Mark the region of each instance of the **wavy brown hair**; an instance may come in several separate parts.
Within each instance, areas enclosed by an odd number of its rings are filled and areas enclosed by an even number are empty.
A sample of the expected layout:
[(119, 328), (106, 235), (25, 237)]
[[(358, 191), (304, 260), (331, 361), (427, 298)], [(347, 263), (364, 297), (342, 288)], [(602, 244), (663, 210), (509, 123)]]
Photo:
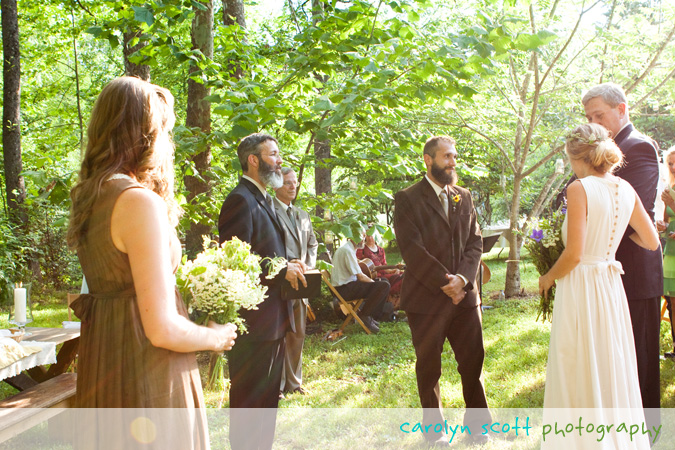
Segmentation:
[(179, 209), (174, 198), (173, 144), (170, 133), (175, 123), (175, 116), (173, 111), (174, 99), (168, 90), (135, 77), (119, 77), (105, 86), (95, 103), (88, 128), (88, 141), (78, 180), (71, 192), (72, 203), (67, 238), (68, 245), (76, 250), (87, 231), (88, 220), (104, 183), (113, 174), (133, 175), (140, 184), (158, 194), (167, 204), (170, 222), (175, 226), (179, 215)]

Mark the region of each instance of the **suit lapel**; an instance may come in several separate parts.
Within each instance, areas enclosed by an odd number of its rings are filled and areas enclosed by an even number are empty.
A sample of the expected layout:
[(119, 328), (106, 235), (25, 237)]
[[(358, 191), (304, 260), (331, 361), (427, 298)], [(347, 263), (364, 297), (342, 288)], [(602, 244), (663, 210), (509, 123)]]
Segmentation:
[(618, 147), (631, 133), (634, 129), (632, 123), (628, 123), (617, 135), (614, 139), (614, 140)]
[[(300, 242), (298, 231), (297, 228), (293, 227), (291, 223), (287, 213), (284, 209), (279, 200), (275, 198), (274, 202), (277, 215), (280, 219), (280, 220), (290, 232), (293, 238)], [(298, 221), (296, 219), (296, 224)]]
[(456, 225), (460, 214), (459, 212), (461, 205), (460, 203), (454, 203), (456, 202), (452, 199), (459, 194), (451, 186), (449, 189), (450, 194), (449, 201), (450, 208), (449, 217), (449, 222), (450, 228), (454, 231)]
[(441, 217), (442, 221), (449, 225), (445, 212), (443, 210), (440, 200), (436, 194), (433, 188), (425, 178), (424, 180), (426, 183), (426, 187), (424, 191), (424, 198), (429, 207), (432, 209)]
[(282, 236), (284, 235), (282, 227), (274, 210), (269, 206), (264, 197), (262, 193), (256, 185), (246, 179), (241, 179), (242, 183), (245, 183), (245, 185), (254, 196), (256, 200), (267, 213), (269, 215), (270, 219), (274, 225), (278, 230)]

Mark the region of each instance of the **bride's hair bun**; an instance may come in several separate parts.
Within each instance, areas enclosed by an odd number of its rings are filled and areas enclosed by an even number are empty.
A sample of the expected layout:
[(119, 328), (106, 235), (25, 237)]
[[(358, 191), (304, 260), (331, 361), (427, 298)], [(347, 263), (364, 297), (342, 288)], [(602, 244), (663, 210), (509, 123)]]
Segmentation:
[(566, 142), (566, 151), (571, 160), (582, 160), (589, 165), (595, 170), (602, 173), (611, 172), (623, 162), (623, 154), (611, 138), (607, 129), (600, 125), (592, 123), (587, 123), (576, 127), (567, 137)]

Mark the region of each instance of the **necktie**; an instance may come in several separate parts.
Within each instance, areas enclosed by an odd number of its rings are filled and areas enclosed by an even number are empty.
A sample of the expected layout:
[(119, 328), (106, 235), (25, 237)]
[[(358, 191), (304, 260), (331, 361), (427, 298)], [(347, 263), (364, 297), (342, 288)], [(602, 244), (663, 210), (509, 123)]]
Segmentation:
[(289, 206), (286, 211), (289, 218), (291, 224), (293, 228), (297, 230), (297, 222), (296, 224), (294, 209), (293, 211), (292, 206)]
[(444, 188), (439, 195), (439, 196), (443, 210), (447, 220), (449, 217), (449, 201), (447, 192)]
[(268, 194), (265, 195), (265, 200), (268, 206), (271, 213), (275, 218), (276, 216), (276, 214), (274, 206), (272, 197)]

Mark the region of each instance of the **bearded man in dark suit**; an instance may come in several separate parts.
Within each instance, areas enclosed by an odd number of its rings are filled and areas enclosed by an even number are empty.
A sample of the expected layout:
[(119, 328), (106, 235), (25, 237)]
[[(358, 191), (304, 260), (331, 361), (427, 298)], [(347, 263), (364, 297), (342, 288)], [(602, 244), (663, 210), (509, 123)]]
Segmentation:
[[(660, 321), (660, 298), (663, 293), (663, 275), (661, 250), (651, 251), (641, 248), (628, 237), (635, 231), (628, 227), (617, 250), (616, 259), (622, 264), (624, 272), (622, 279), (626, 293), (631, 317), (637, 357), (639, 381), (644, 408), (660, 408), (660, 359), (659, 343)], [(654, 209), (659, 173), (657, 144), (650, 138), (636, 130), (630, 121), (626, 95), (624, 91), (619, 85), (612, 83), (603, 83), (592, 88), (583, 96), (582, 101), (588, 121), (602, 125), (609, 130), (624, 156), (626, 163), (614, 173), (629, 182), (637, 193), (650, 217), (654, 220)]]
[[(268, 287), (266, 299), (259, 305), (257, 310), (240, 310), (240, 314), (245, 320), (248, 331), (237, 339), (237, 351), (228, 353), (228, 363), (231, 381), (230, 392), (230, 441), (232, 449), (271, 449), (274, 436), (280, 384), (284, 358), (284, 338), (288, 330), (296, 330), (289, 318), (292, 314), (291, 304), (281, 299), (281, 284), (284, 278), (288, 280), (293, 288), (297, 288), (299, 282), (306, 284), (303, 274), (307, 267), (301, 261), (293, 260), (273, 279), (267, 280), (267, 262), (263, 262), (261, 282)], [(281, 168), (282, 161), (276, 139), (266, 134), (256, 133), (243, 138), (239, 145), (237, 151), (244, 175), (237, 186), (230, 192), (221, 208), (218, 225), (220, 243), (236, 237), (251, 244), (251, 251), (264, 258), (286, 257), (284, 231), (274, 209), (271, 196), (266, 191), (266, 187), (279, 188), (283, 183)]]
[(458, 364), (466, 407), (475, 409), (466, 412), (463, 423), (471, 429), (471, 439), (477, 443), (485, 442), (489, 437), (482, 434), (481, 425), (492, 422), (481, 378), (484, 355), (481, 309), (476, 280), (482, 249), (482, 241), (470, 192), (456, 185), (457, 177), (455, 170), (457, 154), (454, 140), (446, 136), (435, 136), (426, 141), (424, 148), (424, 161), (427, 168), (426, 176), (416, 184), (397, 193), (395, 197), (395, 230), (398, 244), (407, 267), (402, 286), (400, 306), (407, 314), (417, 359), (416, 366), (417, 384), (423, 412), (424, 425), (433, 425), (424, 436), (430, 446), (449, 447), (448, 436), (434, 425), (444, 422), (440, 396), (441, 356), (445, 339), (449, 341)]

